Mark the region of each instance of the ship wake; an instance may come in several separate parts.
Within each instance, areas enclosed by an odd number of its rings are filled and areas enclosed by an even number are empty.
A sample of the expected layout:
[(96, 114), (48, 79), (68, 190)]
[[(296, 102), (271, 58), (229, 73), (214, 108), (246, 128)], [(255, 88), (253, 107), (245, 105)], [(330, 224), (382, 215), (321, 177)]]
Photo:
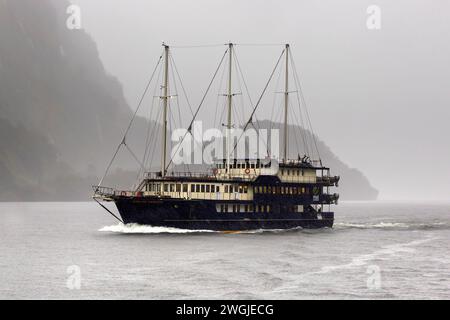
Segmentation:
[(280, 233), (291, 232), (299, 230), (303, 230), (301, 227), (289, 229), (261, 229), (253, 230), (231, 231), (198, 230), (187, 229), (183, 229), (171, 227), (161, 227), (146, 225), (142, 225), (134, 223), (126, 224), (119, 223), (119, 224), (108, 226), (104, 226), (97, 231), (104, 232), (116, 233), (131, 234), (183, 234), (206, 233), (236, 234), (251, 234), (274, 233)]
[(161, 227), (145, 225), (135, 224), (136, 223), (124, 224), (120, 223), (116, 225), (106, 226), (99, 229), (99, 231), (104, 232), (120, 233), (131, 234), (162, 234), (166, 233), (175, 234), (194, 233), (198, 233), (215, 232), (208, 230), (194, 230), (182, 229), (170, 227)]
[(388, 229), (397, 230), (431, 230), (435, 229), (440, 230), (450, 229), (450, 224), (446, 222), (416, 223), (418, 222), (387, 222), (365, 223), (354, 223), (336, 222), (334, 228), (337, 229), (383, 229), (390, 230)]

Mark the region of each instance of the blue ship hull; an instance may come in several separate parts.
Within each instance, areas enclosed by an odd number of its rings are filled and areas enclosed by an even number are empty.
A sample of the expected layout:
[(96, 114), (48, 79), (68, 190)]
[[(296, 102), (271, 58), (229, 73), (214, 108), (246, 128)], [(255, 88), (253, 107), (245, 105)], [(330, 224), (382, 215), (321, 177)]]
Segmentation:
[[(173, 199), (150, 199), (135, 197), (131, 198), (125, 197), (123, 198), (116, 198), (115, 202), (124, 223), (135, 223), (143, 225), (170, 227), (195, 230), (234, 231), (268, 229), (290, 229), (299, 227), (309, 229), (314, 229), (327, 227), (330, 228), (333, 226), (334, 216), (333, 212), (318, 212), (313, 211), (301, 212), (283, 212), (279, 203), (268, 203), (275, 209), (271, 212), (218, 212), (216, 208), (217, 200), (195, 200)], [(244, 204), (249, 203), (244, 201), (236, 201), (235, 204)]]

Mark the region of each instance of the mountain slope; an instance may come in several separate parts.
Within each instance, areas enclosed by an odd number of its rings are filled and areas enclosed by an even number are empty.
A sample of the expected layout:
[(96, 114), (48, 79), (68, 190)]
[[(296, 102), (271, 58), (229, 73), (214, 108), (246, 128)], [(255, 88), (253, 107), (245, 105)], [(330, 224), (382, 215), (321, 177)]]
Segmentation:
[[(38, 6), (35, 0), (0, 0), (0, 167), (0, 201), (51, 200), (88, 200), (91, 192), (90, 185), (96, 183), (110, 159), (132, 114), (125, 101), (120, 83), (105, 70), (99, 57), (95, 43), (83, 30), (70, 30), (66, 28), (66, 9), (70, 2), (62, 0), (40, 0)], [(375, 199), (378, 193), (360, 171), (350, 168), (340, 161), (323, 142), (319, 141), (318, 146), (325, 164), (333, 169), (333, 173), (343, 176), (340, 191), (343, 199)], [(120, 182), (124, 185), (131, 185), (137, 173), (130, 171), (135, 162), (129, 157), (118, 162), (121, 170), (113, 171), (108, 182), (112, 184)], [(146, 120), (138, 117), (135, 122), (130, 140), (134, 150), (142, 150), (147, 126)], [(292, 127), (290, 137), (297, 133)], [(154, 158), (159, 159), (160, 155), (155, 153)]]

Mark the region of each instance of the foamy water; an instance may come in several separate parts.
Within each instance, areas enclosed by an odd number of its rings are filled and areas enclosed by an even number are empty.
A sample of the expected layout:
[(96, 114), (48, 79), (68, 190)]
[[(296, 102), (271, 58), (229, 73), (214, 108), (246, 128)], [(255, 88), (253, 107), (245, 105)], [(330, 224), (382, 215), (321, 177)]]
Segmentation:
[(160, 227), (143, 225), (135, 224), (136, 223), (124, 224), (120, 223), (115, 225), (105, 226), (99, 229), (99, 231), (104, 232), (122, 233), (141, 234), (158, 234), (162, 233), (175, 234), (195, 233), (214, 232), (207, 230), (192, 230), (175, 228), (167, 227)]
[(208, 233), (241, 234), (273, 233), (290, 232), (298, 230), (302, 230), (302, 228), (282, 229), (259, 229), (253, 230), (231, 231), (218, 231), (195, 229), (194, 230), (188, 229), (184, 229), (169, 227), (164, 227), (144, 225), (133, 223), (128, 224), (118, 223), (118, 224), (101, 227), (98, 231), (103, 232), (121, 233), (128, 234), (165, 234), (163, 233), (172, 234), (177, 234), (200, 233)]
[[(229, 234), (220, 232), (119, 224), (94, 203), (0, 203), (0, 238), (2, 245), (0, 252), (0, 298), (43, 299), (47, 298), (58, 299), (129, 299), (181, 299), (185, 298), (202, 299), (259, 299), (356, 299), (423, 299), (450, 298), (450, 204), (376, 203), (342, 203), (336, 208), (335, 228), (315, 230), (257, 230)], [(70, 288), (75, 270), (80, 272), (80, 288)]]

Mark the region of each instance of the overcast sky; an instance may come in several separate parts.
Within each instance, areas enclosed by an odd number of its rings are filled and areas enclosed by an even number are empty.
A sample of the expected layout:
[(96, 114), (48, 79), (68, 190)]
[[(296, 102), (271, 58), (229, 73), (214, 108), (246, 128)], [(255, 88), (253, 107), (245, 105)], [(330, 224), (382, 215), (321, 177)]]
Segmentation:
[[(146, 0), (73, 0), (82, 10), (82, 27), (93, 36), (107, 70), (121, 81), (130, 107), (134, 108), (141, 92), (160, 52), (162, 40), (174, 46), (188, 45), (221, 44), (230, 41), (238, 43), (290, 43), (316, 132), (344, 162), (362, 170), (379, 191), (381, 199), (449, 199), (450, 191), (450, 0), (325, 1), (185, 0), (150, 1)], [(174, 49), (173, 54), (195, 106), (224, 49), (220, 47), (199, 49)], [(280, 51), (279, 47), (238, 47), (242, 65), (254, 98), (258, 95)], [(366, 25), (368, 5), (379, 5), (381, 12), (381, 30), (369, 30)]]

